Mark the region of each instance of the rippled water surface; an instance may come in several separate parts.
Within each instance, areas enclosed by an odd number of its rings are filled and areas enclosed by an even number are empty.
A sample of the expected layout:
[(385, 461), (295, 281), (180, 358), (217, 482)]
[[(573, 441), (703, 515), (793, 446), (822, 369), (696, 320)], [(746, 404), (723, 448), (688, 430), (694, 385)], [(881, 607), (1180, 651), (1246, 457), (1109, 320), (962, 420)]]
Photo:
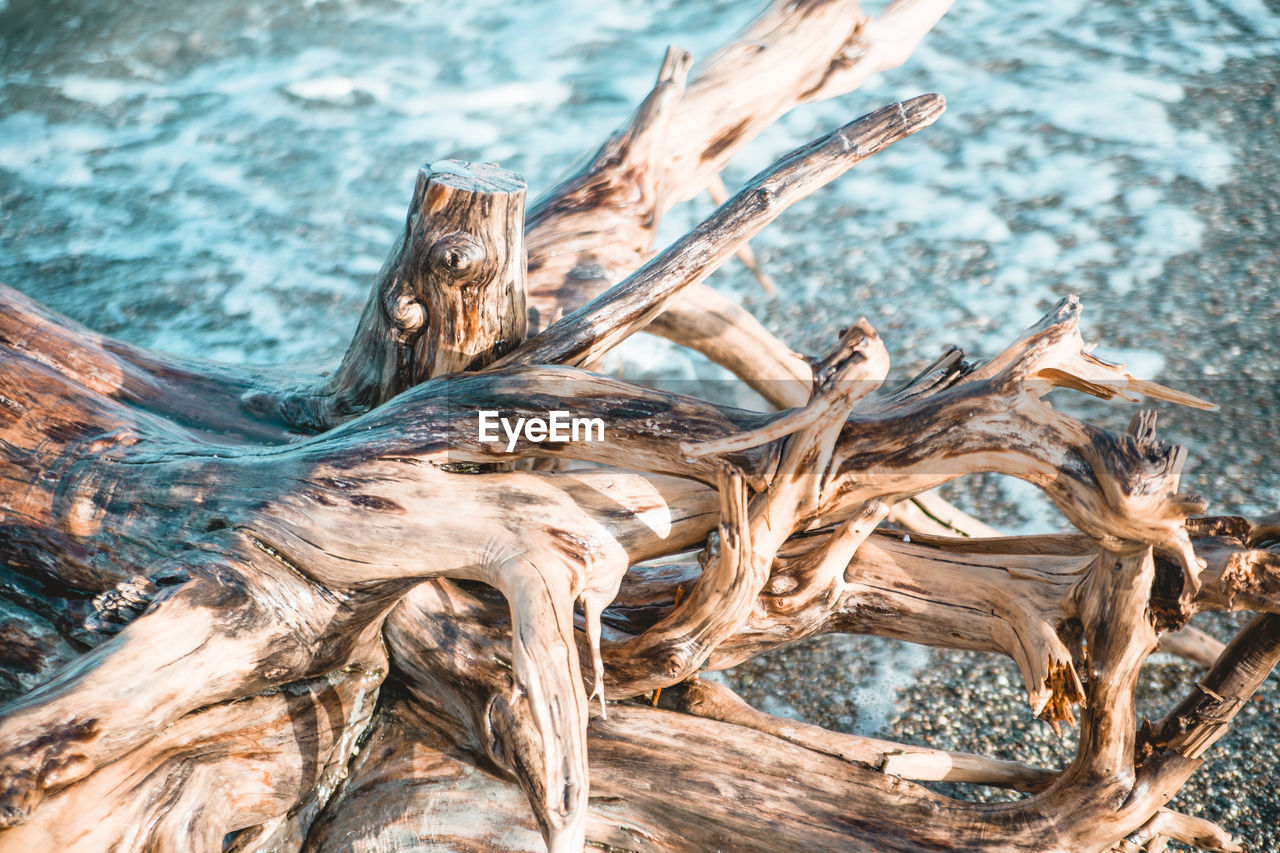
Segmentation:
[[(10, 0), (2, 21), (4, 85), (0, 92), (1, 279), (100, 329), (155, 347), (233, 361), (280, 361), (337, 353), (366, 287), (399, 226), (417, 165), (446, 156), (492, 160), (526, 174), (535, 196), (619, 122), (647, 89), (667, 42), (705, 54), (744, 23), (744, 4), (621, 0), (401, 4), (392, 2), (41, 3)], [(1188, 87), (1232, 62), (1275, 53), (1280, 22), (1261, 2), (989, 3), (960, 0), (908, 66), (858, 94), (801, 110), (752, 147), (729, 176), (741, 178), (789, 147), (890, 99), (935, 89), (948, 95), (951, 110), (939, 125), (851, 174), (761, 238), (760, 246), (775, 259), (786, 302), (821, 299), (834, 322), (869, 308), (898, 353), (922, 348), (931, 332), (990, 350), (1006, 341), (1065, 289), (1119, 296), (1158, 288), (1164, 262), (1201, 246), (1208, 223), (1181, 186), (1214, 190), (1241, 171), (1229, 134), (1248, 129), (1207, 125), (1190, 114)], [(945, 279), (907, 280), (920, 254), (948, 256)], [(889, 310), (911, 290), (928, 294), (910, 318)], [(1139, 367), (1158, 372), (1159, 356), (1137, 353)]]

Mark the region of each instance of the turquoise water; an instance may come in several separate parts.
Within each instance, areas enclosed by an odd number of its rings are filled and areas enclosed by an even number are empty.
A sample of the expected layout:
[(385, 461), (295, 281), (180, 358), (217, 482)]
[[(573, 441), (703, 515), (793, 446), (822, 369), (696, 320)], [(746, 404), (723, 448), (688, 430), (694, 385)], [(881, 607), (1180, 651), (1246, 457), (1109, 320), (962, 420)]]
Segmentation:
[[(0, 98), (0, 279), (106, 331), (149, 346), (230, 361), (284, 361), (335, 354), (400, 222), (418, 163), (448, 157), (491, 159), (527, 175), (534, 196), (623, 119), (649, 86), (665, 44), (675, 42), (704, 55), (745, 22), (741, 4), (702, 2), (423, 3), (333, 2), (120, 5), (90, 2), (48, 5), (10, 1), (3, 15), (4, 81)], [(842, 180), (814, 204), (841, 213), (837, 234), (811, 232), (812, 207), (798, 209), (758, 242), (776, 260), (784, 295), (802, 299), (828, 288), (829, 273), (789, 269), (843, 255), (856, 261), (858, 278), (892, 301), (910, 286), (945, 291), (931, 315), (908, 332), (944, 332), (962, 344), (993, 349), (1039, 315), (1041, 303), (1070, 286), (1124, 293), (1156, 286), (1164, 261), (1201, 244), (1207, 223), (1172, 190), (1184, 180), (1212, 189), (1230, 180), (1238, 166), (1219, 130), (1180, 123), (1188, 80), (1277, 49), (1278, 17), (1259, 2), (990, 3), (961, 0), (907, 66), (849, 97), (799, 110), (751, 147), (729, 173), (740, 179), (790, 147), (885, 102), (932, 89), (947, 94), (951, 109), (939, 125)], [(989, 261), (979, 274), (908, 284), (894, 275), (904, 256), (948, 248)], [(1160, 371), (1160, 356), (1146, 351), (1129, 354), (1147, 374)], [(668, 223), (672, 233), (706, 210), (705, 205)]]

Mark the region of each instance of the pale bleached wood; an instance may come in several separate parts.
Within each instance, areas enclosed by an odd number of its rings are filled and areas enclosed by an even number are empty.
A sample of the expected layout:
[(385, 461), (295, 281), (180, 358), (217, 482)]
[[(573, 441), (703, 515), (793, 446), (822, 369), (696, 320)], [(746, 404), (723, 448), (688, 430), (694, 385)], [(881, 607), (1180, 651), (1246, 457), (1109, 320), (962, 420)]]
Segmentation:
[(730, 366), (742, 381), (777, 409), (800, 406), (807, 402), (813, 386), (812, 369), (807, 359), (776, 338), (749, 312), (711, 287), (697, 283), (675, 295), (664, 310), (644, 330), (700, 351), (719, 364)]
[(704, 279), (746, 241), (792, 205), (868, 157), (934, 122), (945, 108), (944, 98), (932, 93), (877, 110), (787, 155), (755, 177), (702, 223), (608, 291), (559, 320), (496, 363), (500, 366), (523, 364), (584, 364), (590, 362), (645, 327), (679, 291)]
[[(51, 796), (29, 821), (0, 835), (0, 849), (11, 851), (89, 853), (118, 849), (169, 851), (221, 850), (226, 836), (268, 821), (289, 824), (291, 810), (303, 811), (309, 795), (317, 797), (310, 810), (313, 817), (338, 783), (355, 738), (370, 718), (384, 671), (340, 672), (244, 700), (217, 705), (178, 720), (139, 749)], [(231, 850), (261, 849), (261, 833), (249, 829)], [(296, 824), (309, 819), (302, 815), (291, 818)]]
[(890, 521), (909, 530), (944, 535), (987, 538), (1002, 536), (1000, 531), (952, 505), (934, 492), (925, 492), (913, 497), (908, 501), (895, 505), (889, 516)]
[(1178, 656), (1203, 666), (1209, 666), (1219, 657), (1225, 648), (1225, 643), (1198, 629), (1188, 625), (1187, 627), (1161, 635), (1156, 650)]
[(1167, 841), (1175, 841), (1195, 848), (1223, 853), (1243, 853), (1244, 848), (1223, 828), (1205, 819), (1162, 808), (1139, 830), (1127, 840), (1136, 849), (1147, 851), (1167, 849)]
[(1056, 777), (1056, 771), (1030, 766), (1019, 762), (966, 753), (909, 746), (881, 739), (830, 731), (818, 726), (774, 716), (754, 709), (724, 685), (694, 678), (684, 683), (677, 702), (680, 710), (764, 732), (812, 750), (867, 765), (890, 775), (912, 780), (961, 782), (1030, 791), (1042, 790)]
[[(0, 310), (0, 358), (6, 389), (0, 412), (0, 514), (6, 570), (46, 619), (42, 629), (11, 628), (30, 672), (58, 671), (0, 711), (0, 846), (91, 838), (136, 849), (221, 848), (227, 830), (235, 847), (346, 849), (446, 837), (460, 846), (511, 844), (577, 851), (589, 839), (620, 848), (1089, 850), (1115, 848), (1134, 832), (1227, 844), (1214, 828), (1160, 812), (1279, 657), (1274, 616), (1260, 617), (1221, 653), (1207, 677), (1170, 717), (1138, 733), (1132, 698), (1141, 664), (1164, 633), (1201, 608), (1277, 610), (1275, 520), (1188, 519), (1204, 507), (1177, 489), (1184, 451), (1157, 440), (1149, 414), (1120, 437), (1054, 411), (1041, 398), (1058, 387), (1110, 398), (1142, 394), (1200, 408), (1206, 403), (1089, 357), (1078, 332), (1079, 304), (1069, 299), (991, 363), (972, 368), (953, 351), (902, 390), (858, 401), (888, 368), (874, 331), (861, 325), (814, 367), (695, 284), (782, 208), (874, 148), (932, 120), (942, 102), (927, 95), (854, 123), (872, 136), (835, 134), (777, 164), (670, 251), (516, 352), (530, 364), (492, 365), (524, 335), (519, 180), (489, 165), (439, 165), (420, 182), (401, 246), (376, 288), (345, 364), (330, 380), (219, 369), (152, 356), (73, 328), (19, 297)], [(688, 55), (673, 49), (634, 123), (529, 220), (536, 276), (586, 272), (550, 300), (560, 313), (643, 262), (650, 236), (619, 226), (593, 261), (591, 241), (628, 218), (648, 233), (671, 200), (702, 187), (736, 145), (794, 102), (829, 95), (903, 59), (947, 4), (907, 0), (869, 22), (848, 2), (782, 4), (690, 80)], [(1027, 770), (910, 747), (847, 742), (810, 728), (785, 732), (777, 721), (735, 706), (747, 726), (619, 703), (591, 724), (582, 654), (610, 696), (633, 696), (809, 635), (850, 630), (1010, 655), (1022, 670), (1032, 710), (1057, 725), (1082, 704), (1080, 749), (1070, 765), (1026, 800), (997, 810), (936, 796), (900, 775), (1026, 782)], [(1014, 474), (1042, 488), (1085, 535), (1004, 539), (907, 537), (871, 530), (897, 503), (929, 508), (924, 490), (975, 470)], [(548, 362), (588, 363), (665, 312), (735, 370), (796, 411), (773, 416), (727, 409)], [(477, 439), (475, 413), (481, 406), (529, 416), (559, 404), (608, 419), (610, 442), (516, 440), (509, 453)], [(353, 692), (329, 698), (316, 677), (378, 671), (383, 648), (393, 663), (389, 696), (366, 725)], [(454, 813), (369, 821), (421, 791)], [(97, 648), (59, 668), (37, 660), (53, 635)], [(328, 798), (358, 730), (370, 737), (343, 790)], [(650, 570), (645, 564), (702, 546), (705, 565)], [(935, 501), (925, 518), (950, 532), (969, 523)], [(487, 801), (512, 830), (476, 827), (474, 803)], [(883, 750), (872, 768), (832, 753), (842, 747)], [(163, 813), (149, 794), (121, 805), (111, 799), (133, 789), (174, 795)], [(174, 789), (171, 768), (201, 768)], [(323, 714), (325, 725), (299, 731), (301, 718)], [(26, 591), (58, 587), (50, 601)]]
[[(701, 580), (674, 613), (636, 639), (609, 647), (611, 676), (617, 695), (629, 695), (691, 676), (721, 642), (746, 621), (768, 577), (773, 561), (783, 543), (817, 511), (823, 483), (815, 474), (829, 463), (841, 430), (853, 406), (881, 382), (888, 371), (888, 354), (875, 332), (863, 321), (850, 328), (814, 372), (821, 381), (805, 411), (811, 412), (783, 442), (779, 462), (763, 493), (749, 501), (743, 476), (729, 468), (720, 478), (721, 520)], [(850, 548), (855, 548), (884, 515), (876, 506), (855, 519), (857, 526), (846, 527)], [(784, 414), (777, 422), (791, 423), (795, 420)]]

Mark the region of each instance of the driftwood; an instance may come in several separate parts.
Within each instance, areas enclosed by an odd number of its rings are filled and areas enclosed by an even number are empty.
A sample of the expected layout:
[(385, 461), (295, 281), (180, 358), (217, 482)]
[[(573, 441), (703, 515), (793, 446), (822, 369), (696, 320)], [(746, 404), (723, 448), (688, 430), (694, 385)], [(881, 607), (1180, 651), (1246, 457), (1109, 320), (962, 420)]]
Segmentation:
[[(777, 161), (670, 248), (650, 258), (655, 225), (669, 207), (709, 187), (737, 148), (795, 104), (842, 93), (902, 61), (949, 4), (901, 0), (871, 20), (849, 2), (779, 3), (697, 71), (673, 48), (633, 122), (525, 216), (524, 181), (492, 164), (438, 163), (421, 170), (401, 240), (375, 284), (345, 359), (330, 376), (256, 373), (151, 354), (83, 329), (6, 289), (0, 307), (0, 512), (6, 705), (0, 711), (0, 850), (210, 850), (607, 849), (1133, 850), (1179, 840), (1217, 850), (1239, 849), (1220, 827), (1164, 808), (1280, 658), (1280, 522), (1203, 516), (1204, 503), (1177, 490), (1184, 450), (1158, 440), (1150, 412), (1116, 435), (1052, 409), (1042, 398), (1053, 390), (1207, 405), (1089, 356), (1078, 330), (1080, 304), (1069, 297), (999, 356), (975, 366), (953, 350), (902, 389), (879, 395), (889, 358), (874, 329), (857, 321), (820, 358), (802, 358), (701, 281), (796, 200), (939, 117), (944, 101), (930, 94), (877, 110)], [(1057, 769), (843, 734), (766, 715), (697, 673), (731, 666), (772, 647), (835, 631), (1007, 654), (1021, 670), (1031, 712), (1056, 725), (1080, 723), (1080, 749), (1070, 765)], [(605, 352), (639, 330), (668, 335), (727, 366), (783, 412), (741, 411), (590, 372)], [(1007, 538), (948, 507), (927, 490), (979, 470), (1015, 475), (1041, 488), (1080, 533)], [(1158, 647), (1212, 664), (1197, 689), (1163, 719), (1139, 725), (1133, 701), (1140, 665)], [(556, 410), (603, 428), (484, 437), (481, 413), (528, 422)], [(1248, 610), (1259, 614), (1226, 648), (1184, 626), (1198, 610)], [(948, 799), (916, 783), (934, 780), (1007, 787), (1028, 795), (999, 807)]]

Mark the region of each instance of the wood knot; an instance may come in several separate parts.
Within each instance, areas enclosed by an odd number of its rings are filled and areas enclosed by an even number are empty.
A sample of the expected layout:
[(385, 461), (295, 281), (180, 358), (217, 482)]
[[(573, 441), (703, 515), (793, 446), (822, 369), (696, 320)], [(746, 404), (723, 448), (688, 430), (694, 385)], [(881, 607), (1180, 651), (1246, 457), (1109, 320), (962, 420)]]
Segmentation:
[(459, 232), (454, 232), (439, 239), (432, 247), (429, 254), (429, 260), (432, 266), (448, 271), (456, 281), (465, 281), (475, 276), (486, 257), (486, 252), (481, 242), (471, 235)]
[(663, 672), (670, 678), (677, 678), (682, 674), (687, 662), (687, 655), (679, 650), (672, 650), (663, 656), (660, 666)]
[(395, 325), (403, 334), (410, 335), (415, 334), (421, 330), (425, 324), (426, 318), (426, 311), (423, 305), (415, 299), (409, 296), (402, 296), (397, 302), (392, 318)]

